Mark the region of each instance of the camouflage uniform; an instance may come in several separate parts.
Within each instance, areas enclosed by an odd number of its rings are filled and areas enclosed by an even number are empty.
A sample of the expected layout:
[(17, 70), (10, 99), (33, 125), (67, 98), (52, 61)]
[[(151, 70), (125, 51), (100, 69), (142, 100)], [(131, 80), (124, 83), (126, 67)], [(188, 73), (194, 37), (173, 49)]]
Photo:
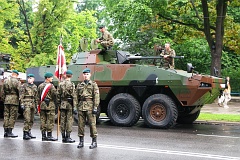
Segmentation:
[(93, 137), (97, 137), (96, 120), (96, 115), (92, 114), (92, 110), (94, 109), (96, 110), (99, 104), (100, 100), (99, 93), (99, 89), (97, 84), (96, 83), (96, 82), (89, 80), (87, 84), (84, 83), (86, 82), (82, 82), (77, 85), (77, 90), (76, 88), (78, 103), (78, 117), (79, 121), (78, 126), (78, 136), (84, 136), (84, 129), (86, 121), (86, 117), (88, 119), (88, 123), (90, 127), (90, 137), (95, 138)]
[(35, 84), (25, 83), (21, 86), (20, 93), (20, 97), (21, 107), (23, 104), (24, 108), (24, 113), (23, 111), (24, 119), (24, 124), (23, 131), (28, 133), (28, 136), (29, 134), (31, 138), (36, 138), (31, 135), (31, 129), (33, 125), (34, 117), (35, 111), (36, 113), (36, 108), (38, 103), (37, 90), (37, 86)]
[[(56, 89), (52, 84), (51, 87), (48, 92), (44, 100), (41, 102), (40, 107), (40, 117), (41, 121), (40, 130), (41, 130), (43, 135), (43, 139), (41, 140), (47, 140), (51, 141), (53, 128), (54, 128), (55, 116), (55, 103), (57, 90)], [(41, 96), (45, 86), (50, 83), (42, 82), (38, 87), (38, 97), (40, 101), (41, 97)], [(48, 134), (48, 138), (45, 139), (44, 133), (46, 132), (46, 130)]]
[(102, 37), (98, 40), (100, 40), (100, 44), (106, 49), (108, 49), (112, 47), (114, 43), (114, 40), (112, 35), (106, 30), (102, 33)]
[(19, 98), (19, 91), (21, 84), (19, 80), (17, 78), (13, 77), (8, 77), (8, 78), (4, 80), (3, 88), (3, 92), (2, 97), (4, 100), (4, 122), (3, 126), (5, 131), (4, 136), (5, 137), (18, 137), (13, 135), (12, 130), (14, 128), (15, 122), (18, 116)]
[[(77, 103), (75, 88), (74, 82), (73, 84), (70, 80), (71, 79), (66, 79), (59, 84), (57, 96), (57, 101), (59, 105), (60, 103), (60, 114), (61, 118), (60, 119), (61, 127), (61, 131), (63, 138), (63, 142), (68, 142), (72, 143), (73, 141), (70, 137), (70, 133), (72, 132), (73, 116), (74, 105), (75, 107)], [(66, 138), (65, 135), (65, 131), (66, 133)]]
[(92, 149), (97, 147), (97, 137), (96, 120), (97, 108), (100, 102), (99, 90), (98, 85), (93, 81), (87, 79), (89, 79), (91, 75), (90, 73), (90, 69), (87, 68), (83, 70), (84, 78), (84, 82), (79, 83), (76, 90), (77, 94), (78, 103), (77, 108), (78, 106), (78, 120), (79, 118), (78, 125), (78, 129), (79, 143), (77, 147), (78, 148), (82, 148), (84, 145), (84, 129), (86, 121), (87, 118), (88, 122), (90, 129), (90, 135), (92, 138), (92, 142), (89, 148)]
[[(174, 62), (174, 58), (168, 57), (167, 58), (163, 58), (163, 67), (166, 68), (174, 68), (175, 66)], [(165, 50), (160, 54), (161, 56), (168, 55), (174, 57), (176, 56), (176, 54), (174, 50), (172, 49), (168, 50), (170, 51)]]

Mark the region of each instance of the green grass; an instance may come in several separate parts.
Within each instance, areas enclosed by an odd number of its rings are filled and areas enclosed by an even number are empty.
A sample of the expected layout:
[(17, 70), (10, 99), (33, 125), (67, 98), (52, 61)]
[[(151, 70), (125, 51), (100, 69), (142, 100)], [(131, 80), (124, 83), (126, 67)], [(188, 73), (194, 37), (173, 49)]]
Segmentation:
[(200, 113), (200, 114), (197, 120), (201, 120), (214, 121), (220, 121), (235, 122), (240, 122), (240, 115), (238, 114), (218, 114), (204, 113)]

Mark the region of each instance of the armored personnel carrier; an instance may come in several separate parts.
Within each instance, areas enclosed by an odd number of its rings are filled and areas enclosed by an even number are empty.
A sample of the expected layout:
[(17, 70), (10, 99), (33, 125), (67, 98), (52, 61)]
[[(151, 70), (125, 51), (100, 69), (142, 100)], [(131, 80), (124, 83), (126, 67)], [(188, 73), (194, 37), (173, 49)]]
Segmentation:
[[(136, 61), (146, 59), (161, 59), (162, 57), (158, 56), (144, 57), (137, 55), (131, 55), (129, 52), (117, 50), (110, 50), (104, 51), (97, 49), (90, 51), (80, 52), (72, 56), (71, 63), (66, 67), (73, 71), (73, 76), (72, 81), (77, 85), (78, 82), (83, 80), (82, 71), (85, 68), (91, 68), (92, 79), (98, 84), (100, 91), (100, 96), (101, 100), (99, 108), (99, 113), (106, 113), (113, 124), (119, 126), (133, 126), (141, 117), (149, 127), (158, 128), (167, 128), (171, 127), (176, 123), (193, 123), (198, 117), (202, 107), (206, 104), (211, 103), (219, 96), (220, 92), (224, 88), (225, 80), (217, 77), (195, 73), (192, 66), (188, 64), (188, 71), (166, 68), (154, 65), (140, 65), (136, 63)], [(50, 66), (45, 66), (27, 69), (27, 74), (32, 73), (36, 75), (35, 82), (38, 85), (45, 80), (43, 76), (45, 72), (54, 72), (56, 65), (48, 65)], [(57, 87), (58, 82), (56, 78), (53, 79), (54, 83)]]

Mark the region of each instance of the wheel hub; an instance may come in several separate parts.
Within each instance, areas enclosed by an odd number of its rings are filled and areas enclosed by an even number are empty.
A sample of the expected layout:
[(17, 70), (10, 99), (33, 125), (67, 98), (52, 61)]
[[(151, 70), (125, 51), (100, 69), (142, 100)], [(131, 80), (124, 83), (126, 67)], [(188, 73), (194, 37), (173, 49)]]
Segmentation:
[(165, 107), (161, 104), (155, 104), (151, 106), (150, 110), (150, 114), (151, 118), (155, 121), (159, 121), (157, 122), (164, 120), (166, 116), (167, 112), (166, 114), (166, 110)]
[(124, 119), (129, 116), (130, 112), (128, 107), (124, 104), (121, 104), (117, 106), (116, 111), (117, 116), (121, 119)]

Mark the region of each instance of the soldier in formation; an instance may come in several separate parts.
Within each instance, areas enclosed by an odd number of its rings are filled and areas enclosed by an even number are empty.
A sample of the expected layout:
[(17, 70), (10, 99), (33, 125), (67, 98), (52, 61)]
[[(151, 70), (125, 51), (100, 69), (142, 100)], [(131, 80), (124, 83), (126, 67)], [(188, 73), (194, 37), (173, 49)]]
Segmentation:
[(57, 98), (58, 106), (60, 106), (60, 119), (62, 138), (62, 142), (65, 143), (74, 143), (75, 141), (70, 138), (70, 135), (72, 131), (73, 117), (73, 112), (75, 112), (75, 110), (74, 106), (76, 106), (77, 102), (76, 97), (75, 86), (73, 82), (71, 82), (71, 79), (73, 74), (71, 70), (67, 70), (66, 73), (65, 80), (59, 83), (57, 95)]
[(170, 43), (166, 43), (165, 45), (165, 49), (163, 51), (160, 55), (161, 56), (163, 56), (163, 67), (165, 68), (169, 68), (174, 69), (175, 65), (174, 62), (174, 58), (171, 58), (176, 56), (176, 54), (174, 50), (170, 48)]
[(111, 49), (114, 43), (114, 41), (113, 36), (109, 33), (105, 27), (106, 26), (100, 26), (99, 29), (101, 33), (102, 31), (102, 37), (96, 40), (96, 42), (100, 43), (102, 47), (106, 50), (107, 50)]
[(92, 149), (97, 147), (97, 137), (96, 120), (97, 108), (99, 104), (100, 100), (99, 93), (99, 89), (97, 83), (91, 80), (90, 79), (91, 76), (90, 69), (87, 68), (83, 70), (83, 75), (84, 81), (79, 83), (77, 86), (76, 90), (78, 102), (78, 107), (77, 105), (78, 111), (78, 120), (79, 118), (78, 125), (78, 131), (79, 141), (80, 141), (77, 147), (78, 148), (82, 148), (84, 145), (84, 128), (87, 120), (90, 128), (90, 137), (92, 137), (92, 142), (89, 148)]
[[(48, 72), (44, 74), (45, 80), (46, 81), (42, 83), (38, 86), (38, 90), (39, 108), (41, 122), (40, 129), (42, 133), (42, 141), (57, 141), (57, 139), (52, 136), (52, 132), (54, 127), (55, 117), (55, 105), (54, 101), (56, 100), (56, 95), (57, 91), (53, 84), (52, 83), (53, 78), (53, 74)], [(46, 133), (47, 131), (47, 135), (46, 137)]]
[(34, 74), (30, 74), (27, 76), (27, 80), (28, 82), (23, 84), (21, 87), (20, 92), (20, 101), (21, 107), (23, 110), (24, 121), (23, 134), (23, 138), (24, 140), (28, 140), (36, 137), (31, 134), (31, 129), (33, 125), (34, 119), (34, 115), (37, 110), (38, 99), (37, 96), (37, 86), (33, 83), (35, 79), (34, 76)]
[(4, 101), (4, 122), (3, 126), (4, 130), (4, 137), (10, 137), (14, 138), (19, 136), (12, 133), (13, 127), (14, 129), (15, 122), (18, 116), (19, 97), (19, 92), (21, 84), (19, 80), (17, 79), (19, 74), (20, 73), (16, 70), (13, 70), (11, 76), (4, 80), (2, 97)]

